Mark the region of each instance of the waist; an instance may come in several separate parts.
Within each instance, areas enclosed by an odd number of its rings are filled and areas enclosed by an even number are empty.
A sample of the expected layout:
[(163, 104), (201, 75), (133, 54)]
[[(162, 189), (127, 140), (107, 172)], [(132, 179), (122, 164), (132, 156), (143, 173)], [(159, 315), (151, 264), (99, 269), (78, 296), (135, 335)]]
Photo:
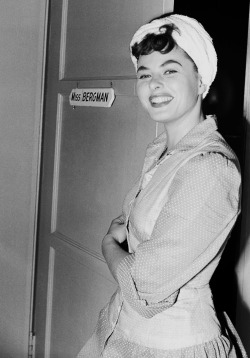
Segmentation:
[(125, 300), (118, 322), (118, 327), (128, 339), (151, 348), (172, 349), (177, 349), (207, 342), (220, 335), (220, 325), (215, 312), (211, 292), (208, 285), (203, 288), (189, 288), (185, 287), (181, 289), (177, 301), (173, 306), (149, 319), (142, 317), (130, 307)]

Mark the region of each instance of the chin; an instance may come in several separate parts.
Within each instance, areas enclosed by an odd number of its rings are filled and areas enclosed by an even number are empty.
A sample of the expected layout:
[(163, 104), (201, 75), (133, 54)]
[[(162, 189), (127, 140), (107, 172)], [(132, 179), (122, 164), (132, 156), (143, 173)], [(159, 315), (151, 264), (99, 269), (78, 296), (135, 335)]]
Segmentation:
[(161, 123), (164, 123), (168, 121), (168, 117), (167, 116), (162, 114), (161, 115), (159, 114), (157, 115), (154, 113), (155, 114), (149, 113), (150, 116), (153, 121)]

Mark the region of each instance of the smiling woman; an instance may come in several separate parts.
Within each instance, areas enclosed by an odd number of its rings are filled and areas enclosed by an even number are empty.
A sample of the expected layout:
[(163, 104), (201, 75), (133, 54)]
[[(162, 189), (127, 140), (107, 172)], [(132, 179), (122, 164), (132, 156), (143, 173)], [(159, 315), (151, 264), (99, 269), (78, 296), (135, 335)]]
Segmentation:
[[(125, 198), (122, 215), (113, 220), (102, 242), (102, 251), (110, 270), (118, 284), (118, 290), (101, 312), (95, 332), (79, 354), (77, 358), (136, 358), (140, 357), (151, 358), (226, 358), (247, 357), (239, 337), (226, 314), (223, 321), (219, 320), (215, 311), (209, 282), (219, 262), (229, 236), (240, 211), (241, 177), (239, 163), (235, 154), (217, 130), (215, 116), (203, 116), (202, 103), (215, 77), (217, 69), (217, 57), (211, 38), (200, 23), (189, 17), (172, 14), (156, 19), (140, 28), (135, 34), (131, 42), (131, 57), (137, 73), (137, 91), (141, 104), (153, 120), (164, 124), (165, 131), (148, 146), (141, 175)], [(128, 250), (124, 249), (123, 242), (127, 242)]]
[[(168, 53), (164, 54), (155, 51), (150, 54), (141, 56), (138, 61), (138, 70), (137, 93), (142, 105), (148, 112), (153, 120), (164, 123), (167, 135), (168, 148), (172, 149), (184, 135), (186, 135), (195, 125), (204, 120), (203, 114), (200, 110), (202, 100), (201, 96), (207, 87), (202, 83), (201, 77), (195, 69), (192, 61), (187, 57), (182, 49), (176, 47)], [(178, 126), (178, 131), (175, 130)]]

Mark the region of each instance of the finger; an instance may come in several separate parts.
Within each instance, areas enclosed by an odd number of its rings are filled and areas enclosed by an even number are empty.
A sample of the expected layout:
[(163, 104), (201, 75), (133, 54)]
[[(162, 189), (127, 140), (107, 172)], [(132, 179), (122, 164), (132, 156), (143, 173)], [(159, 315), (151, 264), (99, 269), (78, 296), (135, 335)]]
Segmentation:
[(121, 215), (116, 218), (115, 221), (115, 222), (120, 223), (124, 223), (124, 217), (122, 213)]

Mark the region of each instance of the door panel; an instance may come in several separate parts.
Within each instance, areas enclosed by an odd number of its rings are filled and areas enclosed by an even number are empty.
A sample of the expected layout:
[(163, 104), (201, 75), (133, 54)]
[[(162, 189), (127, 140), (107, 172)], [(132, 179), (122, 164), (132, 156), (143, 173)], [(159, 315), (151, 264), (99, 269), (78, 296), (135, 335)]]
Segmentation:
[[(120, 214), (125, 194), (140, 173), (146, 146), (154, 137), (156, 132), (155, 125), (140, 107), (135, 92), (135, 78), (129, 56), (128, 45), (133, 32), (144, 22), (168, 9), (172, 11), (173, 1), (154, 1), (154, 7), (151, 0), (97, 2), (92, 0), (50, 1), (50, 23), (44, 124), (42, 175), (40, 201), (34, 324), (34, 329), (36, 336), (36, 358), (47, 357), (73, 358), (92, 333), (97, 320), (98, 312), (117, 288), (101, 253), (101, 241), (107, 230), (111, 220)], [(116, 98), (111, 108), (73, 107), (69, 105), (69, 96), (72, 88), (101, 88), (113, 86)]]
[(138, 1), (130, 0), (123, 1), (111, 0), (100, 6), (100, 0), (85, 1), (79, 0), (68, 0), (67, 23), (65, 73), (65, 79), (83, 77), (90, 78), (109, 78), (115, 76), (134, 76), (134, 71), (132, 63), (128, 55), (129, 43), (132, 36), (139, 26), (153, 17), (162, 13), (165, 1), (159, 0), (154, 0), (153, 7), (151, 0)]
[[(151, 122), (142, 114), (137, 99), (134, 95), (134, 81), (130, 81), (131, 89), (130, 94), (118, 94), (113, 105), (110, 109), (105, 109), (89, 107), (72, 109), (69, 105), (66, 96), (65, 101), (61, 101), (63, 117), (60, 121), (62, 127), (57, 131), (61, 133), (60, 161), (57, 208), (57, 221), (56, 230), (83, 245), (87, 245), (89, 249), (100, 252), (100, 241), (106, 231), (112, 218), (118, 215), (121, 211), (123, 199), (125, 194), (139, 173), (145, 150), (146, 145), (154, 136), (155, 129)], [(138, 141), (138, 133), (144, 133), (143, 137)], [(112, 84), (116, 93), (116, 83)]]
[[(51, 357), (75, 357), (86, 339), (93, 330), (98, 317), (98, 311), (95, 307), (101, 307), (107, 302), (109, 298), (115, 290), (115, 284), (110, 278), (106, 264), (81, 250), (72, 248), (71, 245), (63, 245), (60, 240), (57, 239), (51, 250), (51, 264), (50, 277), (53, 283), (50, 294), (52, 297), (51, 317), (47, 316), (47, 321), (51, 320), (51, 328), (48, 332), (47, 339), (47, 347), (50, 347)], [(95, 294), (98, 292), (102, 294)]]

